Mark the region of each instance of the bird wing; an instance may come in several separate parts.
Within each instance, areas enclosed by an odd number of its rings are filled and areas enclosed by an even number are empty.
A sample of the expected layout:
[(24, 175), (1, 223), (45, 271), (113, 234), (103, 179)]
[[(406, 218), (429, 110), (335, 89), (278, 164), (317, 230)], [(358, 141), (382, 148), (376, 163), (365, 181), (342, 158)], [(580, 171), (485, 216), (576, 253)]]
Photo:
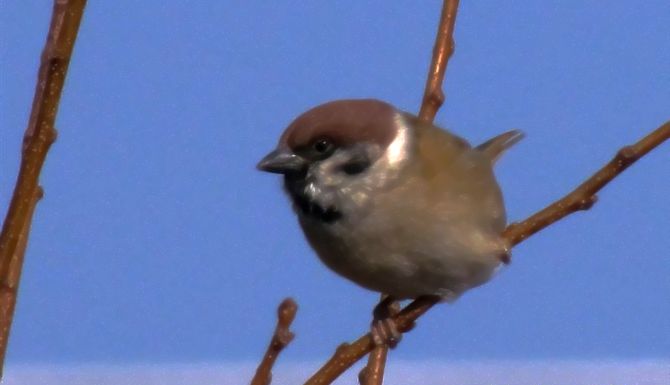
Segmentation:
[(451, 133), (430, 124), (418, 130), (418, 141), (422, 167), (423, 181), (429, 181), (425, 198), (429, 203), (426, 209), (432, 212), (445, 211), (438, 216), (447, 220), (456, 220), (471, 223), (478, 228), (490, 227), (492, 232), (497, 234), (504, 229), (506, 218), (502, 195), (493, 172), (493, 164), (504, 151), (522, 138), (523, 134), (517, 130), (504, 133), (473, 149), (466, 141)]
[(446, 175), (456, 159), (460, 158), (463, 153), (468, 151), (472, 148), (467, 141), (448, 131), (431, 124), (423, 124), (419, 123), (416, 128), (418, 153), (422, 154), (420, 157), (424, 175), (429, 179)]

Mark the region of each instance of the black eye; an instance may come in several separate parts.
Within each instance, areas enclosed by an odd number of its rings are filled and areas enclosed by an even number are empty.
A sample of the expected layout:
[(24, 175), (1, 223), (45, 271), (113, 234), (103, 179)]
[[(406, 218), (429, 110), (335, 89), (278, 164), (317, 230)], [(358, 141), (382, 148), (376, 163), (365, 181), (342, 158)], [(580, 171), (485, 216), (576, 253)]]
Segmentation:
[(317, 152), (321, 154), (326, 154), (330, 152), (332, 150), (333, 146), (331, 142), (329, 140), (325, 139), (320, 139), (313, 143), (313, 149)]

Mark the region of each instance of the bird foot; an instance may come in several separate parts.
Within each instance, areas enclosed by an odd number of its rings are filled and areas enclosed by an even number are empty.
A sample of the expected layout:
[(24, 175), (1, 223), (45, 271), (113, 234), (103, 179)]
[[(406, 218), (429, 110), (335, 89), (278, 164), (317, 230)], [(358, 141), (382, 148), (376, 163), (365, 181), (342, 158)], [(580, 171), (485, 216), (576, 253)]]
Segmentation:
[(399, 303), (389, 296), (386, 296), (375, 308), (373, 312), (373, 319), (371, 327), (371, 334), (373, 341), (376, 346), (386, 345), (393, 348), (399, 343), (402, 337), (402, 333), (399, 332), (396, 324), (392, 317), (399, 312)]
[(371, 327), (371, 335), (375, 346), (382, 346), (386, 345), (390, 348), (395, 348), (402, 338), (402, 333), (399, 332), (395, 322), (392, 318), (383, 318), (385, 319), (374, 320)]

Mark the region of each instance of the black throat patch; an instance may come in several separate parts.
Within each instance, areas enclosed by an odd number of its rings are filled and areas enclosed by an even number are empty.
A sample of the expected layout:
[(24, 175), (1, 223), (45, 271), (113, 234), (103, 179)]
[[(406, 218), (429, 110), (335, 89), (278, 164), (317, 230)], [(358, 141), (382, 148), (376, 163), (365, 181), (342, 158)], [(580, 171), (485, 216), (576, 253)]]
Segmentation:
[(305, 215), (325, 223), (330, 224), (335, 222), (342, 218), (342, 213), (338, 211), (336, 207), (329, 207), (325, 208), (311, 199), (304, 193), (306, 185), (306, 182), (303, 175), (287, 175), (285, 177), (285, 187), (296, 209)]

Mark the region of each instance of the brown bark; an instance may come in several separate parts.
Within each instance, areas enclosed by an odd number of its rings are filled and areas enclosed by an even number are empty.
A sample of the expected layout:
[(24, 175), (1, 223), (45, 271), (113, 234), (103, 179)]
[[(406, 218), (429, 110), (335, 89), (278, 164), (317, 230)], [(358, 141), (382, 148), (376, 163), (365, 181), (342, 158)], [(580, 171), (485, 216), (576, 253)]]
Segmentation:
[(455, 47), (453, 35), (459, 2), (458, 0), (444, 0), (439, 24), (434, 47), (432, 59), (427, 79), (423, 98), (419, 114), (419, 118), (426, 122), (432, 123), (439, 109), (445, 100), (445, 96), (442, 87), (447, 65)]
[(297, 305), (292, 298), (284, 299), (278, 308), (278, 318), (276, 327), (273, 336), (264, 356), (256, 371), (250, 385), (270, 385), (272, 378), (272, 368), (281, 351), (293, 340), (294, 334), (289, 330), (290, 326), (294, 319), (297, 312)]
[(612, 160), (600, 169), (593, 175), (571, 192), (523, 221), (509, 225), (504, 232), (504, 236), (511, 246), (516, 245), (537, 232), (570, 214), (582, 210), (588, 210), (597, 200), (596, 193), (636, 161), (670, 138), (670, 120), (634, 144), (620, 149)]
[[(322, 385), (331, 383), (360, 359), (371, 351), (375, 346), (369, 332), (350, 344), (344, 343), (337, 348), (334, 354), (305, 384), (308, 385)], [(414, 326), (414, 321), (428, 310), (434, 305), (440, 301), (439, 297), (431, 296), (425, 296), (415, 300), (404, 308), (397, 316), (393, 317), (399, 332), (403, 333), (411, 330)]]
[(49, 148), (56, 138), (56, 132), (54, 125), (61, 94), (74, 44), (86, 2), (85, 0), (55, 0), (46, 44), (42, 54), (37, 83), (29, 122), (24, 135), (20, 168), (14, 191), (0, 235), (0, 376), (8, 341), (15, 305), (21, 270), (33, 215), (36, 205), (43, 193), (39, 183), (39, 175)]

